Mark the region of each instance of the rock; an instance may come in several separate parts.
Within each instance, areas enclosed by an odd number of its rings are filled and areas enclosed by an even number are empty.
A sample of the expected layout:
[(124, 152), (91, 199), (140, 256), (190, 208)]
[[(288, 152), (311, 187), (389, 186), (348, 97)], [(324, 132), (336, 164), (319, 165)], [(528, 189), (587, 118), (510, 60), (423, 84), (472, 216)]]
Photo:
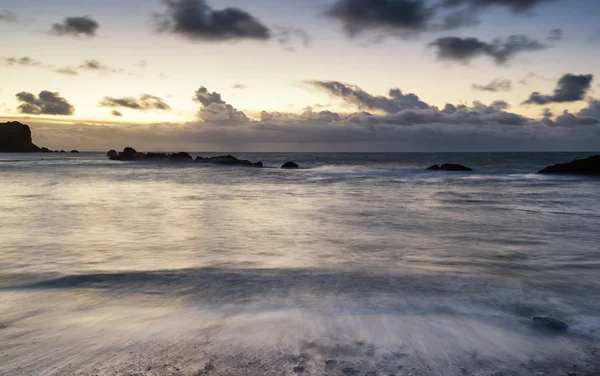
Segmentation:
[(458, 164), (444, 164), (440, 166), (436, 164), (428, 168), (427, 169), (427, 170), (436, 171), (473, 171), (472, 169), (466, 166)]
[(41, 150), (41, 152), (46, 153), (50, 153), (53, 152), (49, 149), (45, 147), (42, 147)]
[(327, 369), (331, 369), (336, 367), (338, 365), (338, 361), (337, 361), (333, 359), (329, 359), (325, 361), (325, 365)]
[(0, 153), (25, 153), (42, 152), (39, 147), (32, 143), (31, 129), (27, 125), (14, 121), (12, 122), (0, 123)]
[(79, 153), (79, 151), (77, 150), (73, 150), (69, 153)]
[(298, 169), (299, 167), (299, 165), (293, 162), (289, 161), (287, 162), (280, 167), (283, 169)]
[(178, 152), (180, 153), (176, 153), (172, 154), (169, 158), (169, 161), (174, 162), (189, 162), (193, 161), (193, 157), (189, 154), (185, 152)]
[(136, 161), (137, 159), (137, 154), (138, 154), (136, 150), (130, 147), (126, 147), (123, 152), (118, 153), (118, 155), (113, 157), (110, 157), (111, 160), (126, 161)]
[(540, 174), (565, 174), (588, 175), (600, 175), (600, 155), (594, 155), (596, 156), (591, 156), (585, 159), (574, 160), (568, 163), (561, 164), (557, 164), (543, 169), (538, 172)]
[(355, 369), (351, 367), (347, 367), (342, 369), (342, 373), (346, 375), (353, 375), (358, 374), (358, 371)]
[(150, 160), (154, 161), (159, 160), (166, 160), (170, 158), (170, 156), (166, 153), (138, 153), (137, 155), (137, 159), (140, 160)]
[(301, 373), (305, 371), (305, 367), (301, 365), (298, 365), (293, 367), (293, 372), (296, 373)]
[(107, 157), (111, 158), (112, 157), (117, 157), (118, 155), (118, 154), (115, 150), (111, 150), (107, 153)]
[(564, 331), (568, 329), (568, 325), (562, 321), (549, 317), (533, 317), (530, 323), (531, 327), (541, 329), (548, 329), (556, 331)]
[(262, 162), (251, 163), (253, 162), (246, 160), (241, 160), (231, 155), (224, 155), (226, 156), (204, 157), (197, 157), (196, 162), (203, 163), (210, 163), (224, 165), (238, 166), (257, 167), (264, 167)]
[(66, 151), (64, 150), (60, 150), (60, 153), (66, 153)]

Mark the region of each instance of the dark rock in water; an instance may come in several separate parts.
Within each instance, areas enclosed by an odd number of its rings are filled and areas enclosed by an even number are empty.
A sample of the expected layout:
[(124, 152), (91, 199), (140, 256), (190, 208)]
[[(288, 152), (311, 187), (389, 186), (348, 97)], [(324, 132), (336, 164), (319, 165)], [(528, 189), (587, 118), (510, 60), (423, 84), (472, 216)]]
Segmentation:
[(305, 367), (301, 365), (298, 365), (293, 367), (293, 372), (296, 373), (301, 373), (305, 371)]
[(568, 163), (558, 164), (545, 168), (538, 172), (540, 174), (566, 174), (589, 175), (600, 175), (600, 155), (594, 155), (596, 156), (591, 156), (585, 159), (575, 160)]
[(49, 149), (45, 147), (42, 147), (41, 150), (41, 152), (46, 153), (50, 153), (53, 152)]
[(458, 164), (444, 164), (440, 166), (436, 164), (428, 168), (427, 169), (427, 170), (436, 171), (473, 171), (472, 169), (466, 166)]
[(193, 157), (189, 154), (185, 152), (178, 152), (180, 153), (175, 153), (170, 156), (169, 159), (172, 162), (189, 162), (193, 161)]
[(568, 329), (568, 325), (561, 321), (553, 318), (547, 317), (533, 317), (531, 320), (531, 327), (541, 329), (548, 329), (556, 331), (564, 331)]
[(254, 163), (250, 161), (246, 160), (241, 160), (231, 155), (224, 155), (226, 156), (204, 157), (197, 157), (196, 162), (203, 163), (210, 163), (224, 165), (238, 166), (257, 167), (263, 167), (263, 162), (258, 162)]
[(358, 371), (355, 369), (351, 367), (347, 367), (342, 369), (342, 373), (346, 375), (353, 375), (358, 374)]
[(110, 157), (111, 160), (126, 161), (135, 161), (137, 160), (137, 156), (138, 154), (136, 150), (130, 147), (126, 147), (123, 152), (118, 153), (118, 155), (113, 157)]
[(60, 150), (60, 153), (66, 153), (66, 151), (64, 150)]
[(115, 150), (111, 150), (107, 153), (107, 157), (111, 158), (112, 157), (117, 157), (118, 155), (118, 154)]
[(169, 155), (166, 153), (138, 153), (137, 155), (137, 159), (140, 160), (149, 160), (153, 161), (160, 160), (165, 160), (169, 159)]
[(293, 162), (289, 161), (287, 162), (280, 167), (283, 169), (298, 169), (299, 167), (299, 165)]
[(338, 364), (338, 361), (337, 361), (333, 359), (329, 359), (325, 361), (326, 368), (329, 369), (335, 368)]
[(79, 151), (77, 150), (73, 150), (69, 153), (79, 153)]
[(8, 122), (4, 123), (0, 123), (0, 153), (27, 153), (42, 152), (39, 147), (32, 143), (31, 129), (26, 125), (19, 122)]

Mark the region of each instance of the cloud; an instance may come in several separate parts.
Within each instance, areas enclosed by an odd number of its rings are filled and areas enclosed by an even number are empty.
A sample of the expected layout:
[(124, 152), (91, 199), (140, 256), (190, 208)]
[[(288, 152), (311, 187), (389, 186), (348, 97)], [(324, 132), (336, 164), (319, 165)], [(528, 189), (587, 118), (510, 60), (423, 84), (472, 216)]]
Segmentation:
[(512, 90), (512, 82), (507, 79), (501, 79), (497, 78), (499, 79), (495, 79), (489, 83), (484, 85), (478, 84), (472, 84), (472, 88), (476, 90), (493, 92), (504, 91), (508, 91)]
[(82, 17), (68, 17), (61, 23), (56, 23), (52, 26), (51, 33), (57, 35), (68, 35), (77, 37), (83, 35), (83, 36), (94, 37), (99, 27), (99, 23), (94, 20), (88, 16)]
[(120, 98), (110, 97), (106, 97), (98, 104), (103, 107), (116, 108), (121, 107), (141, 111), (159, 110), (164, 111), (168, 111), (172, 109), (164, 100), (159, 97), (147, 94), (142, 94), (139, 98), (127, 97)]
[(593, 80), (593, 74), (588, 74), (584, 75), (564, 74), (559, 80), (552, 95), (543, 95), (538, 92), (534, 92), (530, 95), (529, 99), (523, 102), (523, 104), (532, 104), (541, 105), (551, 103), (555, 103), (574, 102), (582, 100), (589, 89)]
[(387, 97), (381, 96), (374, 96), (368, 93), (356, 86), (350, 85), (335, 81), (308, 81), (307, 83), (317, 88), (325, 91), (331, 96), (342, 100), (362, 110), (380, 110), (389, 113), (395, 113), (404, 109), (424, 109), (429, 108), (429, 105), (421, 101), (418, 96), (412, 93), (407, 94), (403, 94), (400, 89), (390, 89)]
[(157, 15), (158, 31), (178, 34), (192, 41), (220, 42), (241, 40), (245, 39), (266, 40), (271, 37), (271, 31), (252, 15), (240, 9), (231, 7), (220, 10), (214, 10), (203, 0), (163, 0), (167, 8), (165, 13)]
[(32, 66), (41, 66), (42, 64), (41, 62), (33, 59), (29, 57), (23, 57), (19, 58), (9, 57), (11, 58), (6, 58), (2, 59), (9, 65)]
[(517, 54), (523, 52), (544, 50), (547, 46), (524, 35), (511, 35), (506, 40), (496, 39), (490, 43), (471, 37), (466, 38), (456, 37), (445, 37), (439, 38), (430, 43), (429, 47), (436, 48), (437, 56), (440, 60), (454, 61), (466, 64), (475, 58), (481, 56), (489, 56), (499, 65), (506, 63)]
[(247, 89), (247, 86), (243, 84), (236, 84), (231, 87), (234, 89), (239, 90), (243, 90)]
[(363, 0), (337, 0), (328, 10), (326, 14), (330, 17), (341, 22), (346, 32), (349, 36), (354, 37), (366, 31), (380, 31), (395, 34), (407, 35), (426, 30), (434, 15), (434, 9), (427, 7), (424, 1), (418, 0), (379, 0), (375, 1)]
[(590, 99), (588, 102), (588, 106), (582, 109), (578, 114), (580, 116), (593, 118), (598, 119), (600, 119), (600, 100), (594, 99)]
[(4, 11), (0, 11), (0, 22), (6, 22), (8, 23), (17, 22), (17, 17), (15, 13), (9, 11), (3, 10)]
[(64, 74), (64, 75), (75, 76), (80, 74), (75, 70), (75, 69), (67, 67), (63, 67), (65, 68), (59, 68), (54, 70), (55, 73)]
[(311, 39), (310, 35), (304, 29), (298, 28), (286, 27), (278, 26), (274, 26), (272, 36), (280, 45), (285, 45), (289, 51), (294, 51), (297, 46), (307, 47), (310, 45)]
[(122, 117), (123, 115), (120, 111), (114, 110), (111, 112), (111, 116), (112, 115), (116, 117)]
[(23, 103), (17, 108), (20, 113), (36, 115), (73, 115), (75, 110), (73, 106), (64, 98), (60, 97), (59, 93), (56, 93), (48, 91), (41, 91), (38, 96), (27, 92), (23, 92), (16, 94), (17, 100)]
[(510, 106), (506, 101), (502, 100), (496, 100), (489, 106), (492, 108), (498, 111), (506, 110), (510, 108)]
[(542, 3), (551, 2), (557, 0), (445, 0), (443, 4), (446, 6), (453, 7), (465, 5), (475, 8), (483, 8), (493, 6), (503, 6), (507, 7), (515, 13), (520, 13), (525, 12), (531, 10), (535, 6)]
[(564, 33), (562, 29), (554, 29), (552, 30), (551, 30), (548, 36), (546, 39), (551, 42), (559, 41), (563, 39)]
[(211, 122), (216, 124), (225, 125), (234, 125), (246, 123), (248, 122), (248, 118), (244, 112), (238, 110), (231, 105), (227, 103), (222, 99), (220, 94), (215, 92), (211, 93), (207, 88), (201, 87), (196, 91), (194, 100), (200, 103), (203, 107), (198, 114), (199, 118), (204, 122), (209, 123)]

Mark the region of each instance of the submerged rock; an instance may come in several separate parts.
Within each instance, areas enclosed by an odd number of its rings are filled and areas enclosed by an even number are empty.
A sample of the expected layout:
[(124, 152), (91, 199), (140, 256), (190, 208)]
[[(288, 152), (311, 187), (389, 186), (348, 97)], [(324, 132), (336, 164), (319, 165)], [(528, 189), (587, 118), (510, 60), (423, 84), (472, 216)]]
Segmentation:
[(473, 171), (471, 168), (463, 165), (457, 164), (444, 164), (440, 166), (436, 164), (428, 168), (427, 169), (427, 170), (436, 171)]
[(301, 373), (305, 371), (305, 367), (301, 365), (298, 365), (293, 367), (293, 372), (296, 373)]
[(298, 169), (299, 167), (299, 165), (293, 162), (289, 161), (287, 162), (280, 167), (283, 169)]
[(325, 361), (325, 365), (327, 369), (331, 369), (335, 368), (338, 364), (338, 361), (333, 359), (329, 359)]
[(568, 325), (562, 321), (549, 317), (533, 317), (530, 323), (531, 327), (541, 329), (548, 329), (556, 331), (564, 331), (568, 329)]
[(574, 160), (568, 163), (558, 164), (551, 166), (545, 168), (538, 172), (540, 174), (565, 174), (588, 175), (600, 175), (600, 155), (594, 155), (596, 156), (591, 156), (585, 159)]
[(31, 129), (27, 125), (14, 121), (12, 122), (0, 123), (0, 152), (5, 153), (30, 153), (41, 152), (42, 150), (32, 142)]
[(254, 163), (250, 161), (246, 160), (242, 160), (235, 157), (231, 155), (224, 155), (226, 156), (204, 157), (197, 157), (196, 162), (203, 163), (210, 163), (224, 165), (240, 166), (255, 167), (263, 167), (263, 163), (259, 161), (259, 162)]
[(172, 154), (169, 158), (169, 161), (174, 162), (189, 162), (193, 161), (193, 157), (188, 153), (184, 152), (178, 152), (180, 153), (176, 153)]
[(111, 158), (112, 157), (117, 157), (118, 155), (118, 154), (115, 150), (111, 150), (107, 153), (107, 157)]

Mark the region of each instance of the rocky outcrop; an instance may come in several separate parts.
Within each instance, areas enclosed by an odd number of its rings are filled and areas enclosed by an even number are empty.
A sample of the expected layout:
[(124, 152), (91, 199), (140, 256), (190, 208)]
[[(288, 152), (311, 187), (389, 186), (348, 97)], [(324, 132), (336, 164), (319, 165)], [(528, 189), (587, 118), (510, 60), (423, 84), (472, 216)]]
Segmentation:
[(596, 155), (583, 159), (575, 160), (568, 163), (558, 164), (545, 168), (538, 172), (540, 174), (564, 174), (587, 175), (600, 175), (600, 155)]
[(115, 150), (111, 150), (107, 153), (107, 157), (111, 158), (112, 157), (117, 157), (118, 155), (118, 154)]
[(134, 161), (138, 160), (138, 154), (136, 150), (130, 147), (126, 147), (123, 152), (119, 152), (118, 155), (109, 158), (110, 160), (123, 161)]
[(170, 154), (169, 161), (174, 162), (189, 162), (193, 161), (193, 157), (189, 154), (185, 152), (182, 152), (178, 153)]
[(568, 329), (568, 325), (562, 321), (549, 317), (533, 317), (530, 323), (531, 327), (539, 329), (546, 329), (556, 331), (564, 331)]
[(239, 166), (254, 167), (263, 167), (263, 163), (260, 161), (254, 163), (250, 161), (246, 160), (242, 160), (235, 157), (231, 155), (224, 155), (226, 156), (204, 157), (198, 157), (195, 162), (202, 163), (209, 163), (223, 165)]
[(9, 122), (5, 123), (0, 123), (0, 153), (26, 153), (41, 152), (42, 150), (32, 142), (31, 130), (28, 126), (19, 122)]
[(289, 161), (285, 163), (280, 167), (283, 169), (298, 169), (299, 167), (299, 165), (293, 162)]
[(444, 164), (440, 166), (436, 164), (428, 168), (427, 169), (427, 170), (432, 171), (473, 171), (471, 168), (463, 165), (457, 164)]
[(77, 150), (73, 150), (69, 153), (79, 153), (79, 151)]

